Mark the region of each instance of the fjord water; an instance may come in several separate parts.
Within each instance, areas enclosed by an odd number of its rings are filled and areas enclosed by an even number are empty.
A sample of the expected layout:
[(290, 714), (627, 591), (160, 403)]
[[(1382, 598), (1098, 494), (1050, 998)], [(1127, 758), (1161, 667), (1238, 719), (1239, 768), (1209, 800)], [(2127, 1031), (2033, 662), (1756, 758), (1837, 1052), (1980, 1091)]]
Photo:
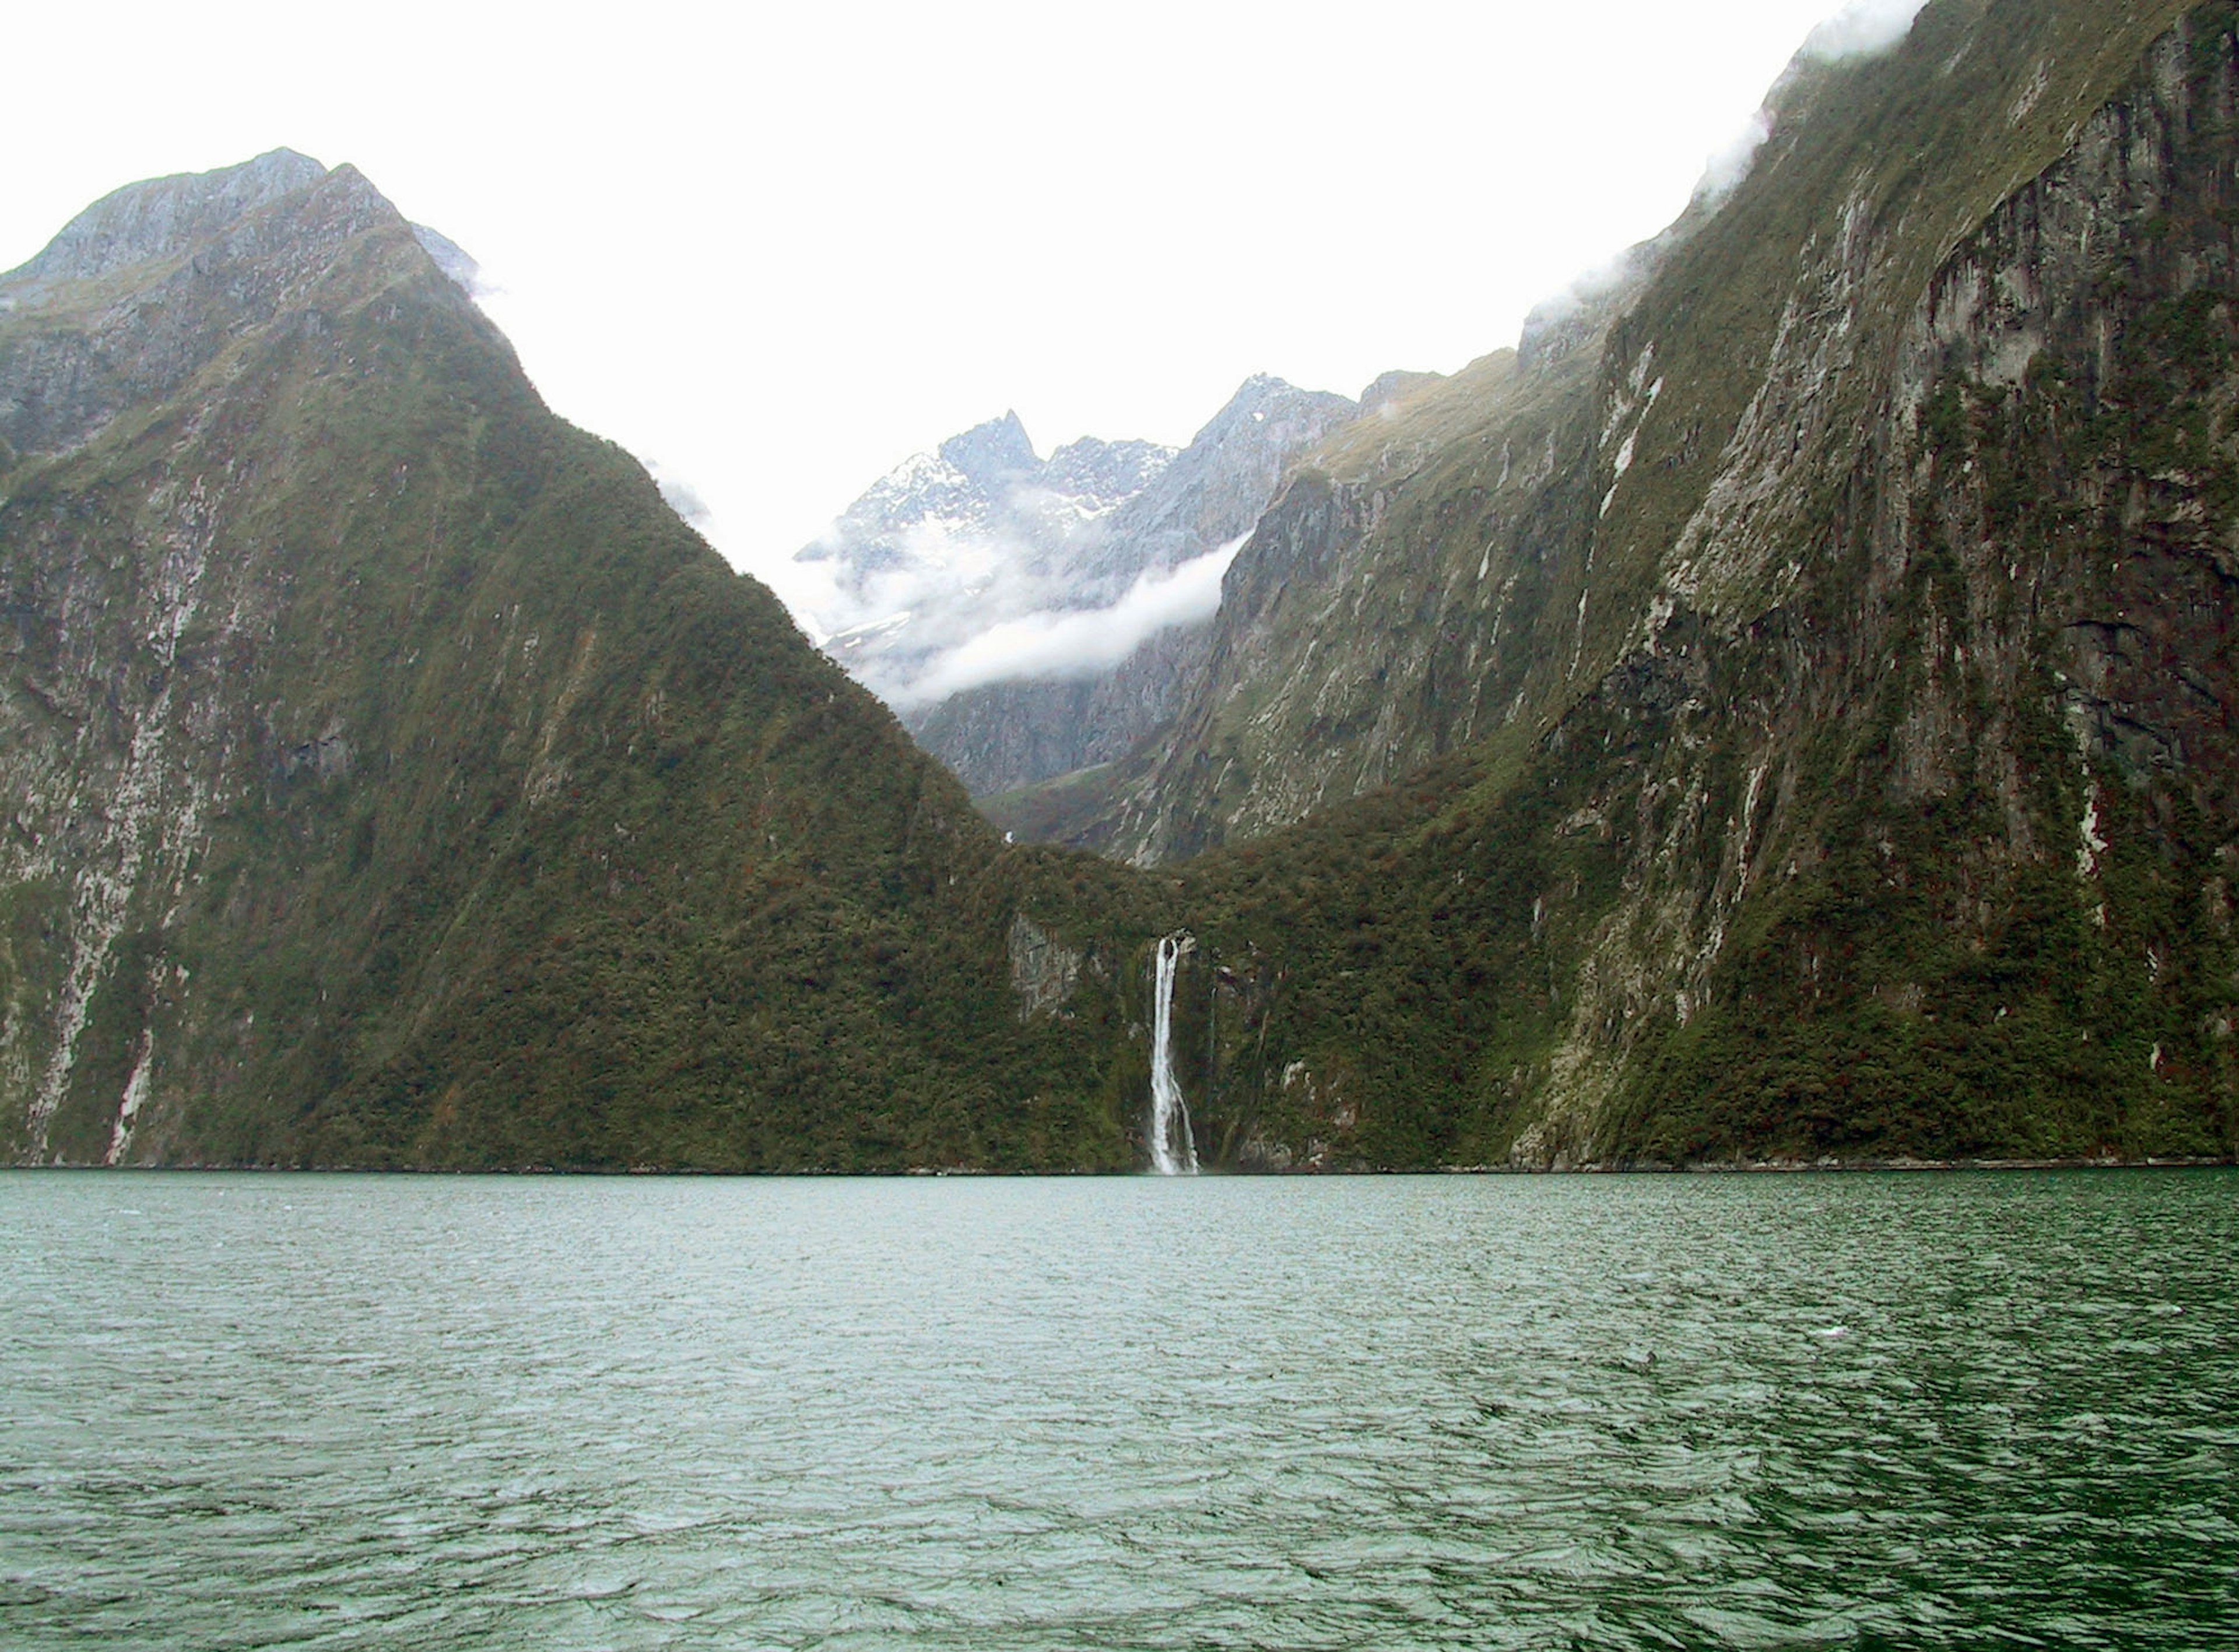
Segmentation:
[(849, 1182), (0, 1173), (0, 1645), (46, 1647), (942, 1648), (2202, 1645), (2239, 1625), (2239, 1174), (2205, 1171), (1760, 1178)]

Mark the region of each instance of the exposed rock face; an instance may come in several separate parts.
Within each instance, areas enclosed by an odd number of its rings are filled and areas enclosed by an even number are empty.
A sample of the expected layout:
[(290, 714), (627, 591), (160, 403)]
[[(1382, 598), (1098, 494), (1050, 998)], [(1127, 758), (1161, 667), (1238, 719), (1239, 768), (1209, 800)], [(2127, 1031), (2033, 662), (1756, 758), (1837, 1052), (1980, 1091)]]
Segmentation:
[(1209, 632), (1208, 620), (1159, 628), (1100, 675), (1010, 681), (966, 690), (911, 713), (906, 720), (923, 747), (945, 761), (976, 796), (1007, 791), (1121, 759), (1168, 723), (1183, 689), (1202, 667)]
[(9, 322), (0, 345), (0, 440), (25, 457), (63, 452), (84, 443), (123, 409), (169, 395), (212, 362), (229, 343), (229, 329), (263, 327), (320, 278), (341, 242), (368, 227), (369, 214), (386, 209), (352, 168), (331, 175), (341, 182), (316, 195), (317, 223), (282, 229), (257, 205), (327, 179), (316, 163), (285, 149), (222, 174), (207, 200), (194, 193), (192, 178), (169, 178), (120, 190), (83, 214), (38, 256), (0, 280), (0, 319)]
[(1081, 952), (1058, 944), (1021, 912), (1014, 917), (1008, 939), (1013, 987), (1019, 998), (1021, 1020), (1059, 1012), (1072, 998), (1079, 980), (1083, 960)]
[[(1339, 1162), (1578, 1163), (1725, 1158), (2229, 1154), (2239, 1141), (2229, 882), (2239, 866), (2239, 761), (2229, 641), (2239, 621), (2239, 261), (2230, 229), (2239, 156), (2239, 13), (2229, 6), (1971, 5), (1944, 0), (1889, 56), (1800, 68), (1749, 179), (1582, 335), (1524, 362), (1492, 361), (1347, 433), (1294, 479), (1232, 567), (1210, 660), (1169, 755), (1118, 777), (1101, 839), (1145, 860), (1232, 846), (1186, 868), (1209, 955), (1288, 999), (1256, 1025), (1212, 1013), (1208, 1117), (1296, 1152), (1319, 1139)], [(1272, 1076), (1294, 1071), (1342, 1083), (1352, 1123), (1310, 1116)]]
[(327, 171), (316, 160), (282, 148), (232, 168), (202, 175), (180, 175), (127, 185), (96, 202), (63, 228), (41, 253), (10, 275), (10, 281), (38, 284), (92, 281), (124, 267), (180, 254), (243, 225), (257, 209), (317, 182)]
[(1118, 512), (1088, 570), (1101, 581), (1093, 588), (1115, 594), (1144, 571), (1174, 567), (1250, 533), (1295, 460), (1359, 416), (1359, 406), (1342, 395), (1300, 390), (1264, 374), (1248, 380), (1149, 488)]
[[(1535, 553), (1540, 542), (1590, 521), (1592, 415), (1581, 389), (1591, 381), (1591, 355), (1584, 353), (1525, 371), (1505, 351), (1432, 390), (1410, 419), (1364, 421), (1291, 481), (1230, 569), (1202, 669), (1186, 687), (1172, 738), (1133, 753), (1113, 786), (1113, 802), (1084, 831), (1062, 834), (1143, 864), (1174, 859), (1292, 823), (1321, 805), (1387, 784), (1445, 753), (1502, 727), (1569, 661), (1561, 649), (1505, 647), (1575, 595), (1579, 574)], [(1421, 434), (1453, 397), (1483, 396), (1503, 408), (1498, 446), (1470, 444), (1470, 473), (1452, 474), (1452, 448)], [(1436, 558), (1416, 554), (1430, 516), (1453, 517), (1470, 513)], [(1466, 562), (1446, 547), (1473, 538), (1478, 557)]]
[(480, 263), (448, 237), (426, 225), (415, 223), (410, 226), (415, 236), (444, 275), (469, 296), (479, 296), (482, 289)]

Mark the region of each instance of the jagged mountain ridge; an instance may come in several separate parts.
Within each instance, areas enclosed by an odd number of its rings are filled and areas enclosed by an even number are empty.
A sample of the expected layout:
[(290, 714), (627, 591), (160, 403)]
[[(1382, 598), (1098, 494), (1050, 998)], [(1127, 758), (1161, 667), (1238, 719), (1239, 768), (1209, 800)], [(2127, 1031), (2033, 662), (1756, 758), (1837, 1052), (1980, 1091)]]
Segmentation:
[(1292, 461), (1359, 412), (1345, 397), (1300, 390), (1264, 374), (1249, 379), (1183, 450), (1084, 439), (1041, 461), (1013, 413), (908, 460), (865, 493), (800, 560), (832, 566), (847, 603), (868, 615), (827, 637), (827, 650), (897, 708), (920, 742), (980, 793), (1000, 791), (1120, 756), (1171, 713), (1174, 689), (1195, 667), (1205, 631), (1197, 616), (1151, 627), (1140, 644), (1112, 659), (1061, 652), (965, 671), (988, 679), (952, 687), (955, 661), (998, 629), (1117, 608), (1139, 584), (1207, 556), (1250, 532)]
[[(959, 774), (976, 797), (1002, 792), (1120, 758), (1166, 726), (1199, 665), (1211, 636), (1209, 618), (1160, 627), (1108, 668), (1062, 677), (1019, 677), (962, 690), (907, 712), (904, 720), (924, 746)], [(1083, 609), (1119, 600), (1134, 581), (1210, 556), (1248, 534), (1275, 494), (1292, 462), (1359, 415), (1359, 406), (1335, 394), (1301, 391), (1268, 375), (1248, 381), (1151, 484), (1121, 507), (1066, 583), (1066, 607)]]
[(1103, 519), (1148, 486), (1171, 462), (1174, 451), (1149, 442), (1083, 439), (1041, 460), (1014, 411), (943, 441), (934, 452), (913, 455), (867, 489), (796, 561), (829, 567), (847, 622), (829, 630), (826, 649), (885, 697), (907, 704), (924, 662), (991, 620), (1033, 605), (1053, 567), (1070, 561), (1067, 553), (1101, 536)]

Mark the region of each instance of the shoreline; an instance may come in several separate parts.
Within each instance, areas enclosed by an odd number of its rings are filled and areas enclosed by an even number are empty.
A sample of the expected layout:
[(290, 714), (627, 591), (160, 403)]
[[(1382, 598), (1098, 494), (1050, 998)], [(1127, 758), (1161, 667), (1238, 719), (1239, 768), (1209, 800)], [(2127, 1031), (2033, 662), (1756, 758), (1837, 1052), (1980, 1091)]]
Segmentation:
[[(1205, 1179), (1279, 1180), (1419, 1176), (1527, 1178), (1564, 1176), (1795, 1176), (1821, 1174), (1993, 1173), (2030, 1171), (2210, 1170), (2239, 1165), (2239, 1157), (2149, 1156), (2139, 1158), (1890, 1158), (1722, 1160), (1686, 1163), (1600, 1161), (1537, 1166), (1490, 1164), (1264, 1170), (1205, 1169)], [(208, 1164), (115, 1165), (89, 1164), (0, 1164), (0, 1171), (97, 1174), (119, 1171), (183, 1175), (338, 1175), (348, 1176), (739, 1179), (901, 1180), (930, 1178), (1189, 1180), (1189, 1176), (1164, 1177), (1146, 1169), (1120, 1171), (1009, 1170), (961, 1166), (914, 1166), (894, 1170), (842, 1171), (821, 1168), (759, 1171), (733, 1171), (644, 1165), (568, 1167), (543, 1164), (477, 1167)]]

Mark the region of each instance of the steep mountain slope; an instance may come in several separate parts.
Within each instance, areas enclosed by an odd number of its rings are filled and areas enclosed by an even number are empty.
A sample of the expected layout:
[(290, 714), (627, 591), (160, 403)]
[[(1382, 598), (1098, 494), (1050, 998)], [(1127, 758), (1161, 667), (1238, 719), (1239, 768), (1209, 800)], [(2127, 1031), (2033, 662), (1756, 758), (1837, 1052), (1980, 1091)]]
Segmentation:
[[(1963, 235), (2080, 136), (2079, 120), (2180, 9), (2169, 5), (2066, 15), (2029, 32), (1995, 8), (1937, 5), (1898, 53), (1835, 63), (1802, 57), (1771, 99), (1772, 135), (1731, 202), (1701, 202), (1600, 292), (1533, 320), (1518, 355), (1497, 353), (1453, 381), (1401, 396), (1398, 419), (1341, 432), (1242, 551), (1226, 584), (1207, 675), (1186, 693), (1177, 733), (1113, 781), (1117, 806), (1066, 835), (1139, 860), (1168, 859), (1298, 819), (1317, 804), (1389, 783), (1426, 760), (1518, 719), (1545, 723), (1637, 645), (1666, 576), (1694, 553), (1678, 536), (1771, 544), (1813, 523), (1825, 488), (1865, 439), (1874, 348), (1893, 349), (1899, 317)], [(1808, 426), (1786, 431), (1793, 459), (1728, 444), (1770, 446), (1772, 400), (1795, 401)]]
[(495, 330), (362, 176), (282, 153), (223, 173), (135, 186), (96, 205), (0, 291), (0, 1154), (19, 1162), (786, 1166), (1129, 1163), (1128, 1125), (1076, 1023), (1021, 1018), (1007, 859), (953, 780), (917, 753), (888, 714), (803, 640), (766, 590), (733, 574), (667, 508), (634, 461), (548, 413)]
[(1184, 974), (1200, 1114), (1239, 1154), (1391, 1163), (1775, 1155), (2229, 1153), (2239, 1137), (2231, 1038), (2239, 1002), (2229, 886), (2239, 863), (2232, 639), (2239, 499), (2234, 223), (2239, 223), (2239, 50), (2231, 6), (1937, 2), (1887, 56), (1797, 66), (1754, 169), (1729, 202), (1656, 251), (1640, 281), (1579, 326), (1402, 400), (1399, 436), (1362, 427), (1296, 480), (1231, 569), (1213, 655), (1173, 747), (1134, 773), (1106, 839), (1145, 859), (1259, 837), (1180, 868), (1199, 944)]
[(354, 172), (211, 181), (240, 207), (117, 210), (72, 244), (143, 250), (0, 278), (0, 1085), (10, 1157), (48, 1161), (796, 1165), (1140, 1165), (1155, 939), (1184, 930), (1173, 1048), (1208, 1163), (1263, 1167), (1943, 1157), (2229, 1155), (2239, 1151), (2239, 5), (1934, 0), (1892, 52), (1797, 64), (1753, 169), (1594, 289), (1451, 381), (1398, 382), (1293, 477), (1228, 570), (1219, 619), (1168, 740), (1104, 772), (1102, 839), (1160, 868), (1002, 846), (890, 718), (673, 516), (634, 462), (550, 417), (473, 304)]

